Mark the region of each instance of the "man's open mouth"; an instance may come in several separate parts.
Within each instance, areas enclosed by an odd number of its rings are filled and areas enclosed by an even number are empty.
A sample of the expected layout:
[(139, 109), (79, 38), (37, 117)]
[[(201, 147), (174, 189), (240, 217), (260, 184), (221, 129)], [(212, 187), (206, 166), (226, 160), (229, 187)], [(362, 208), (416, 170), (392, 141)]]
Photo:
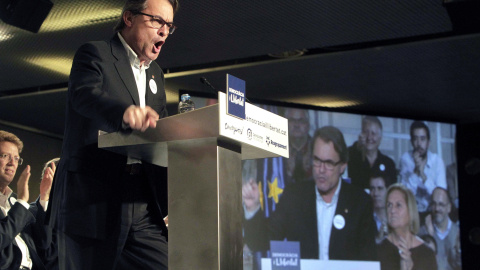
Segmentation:
[(160, 49), (161, 47), (165, 42), (164, 41), (160, 41), (154, 44), (157, 49)]

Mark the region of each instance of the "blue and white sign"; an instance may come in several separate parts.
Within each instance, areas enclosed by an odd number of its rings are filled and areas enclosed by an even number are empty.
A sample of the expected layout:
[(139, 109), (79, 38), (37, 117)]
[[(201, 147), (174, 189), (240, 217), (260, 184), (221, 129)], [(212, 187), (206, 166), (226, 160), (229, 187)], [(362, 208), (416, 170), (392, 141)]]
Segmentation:
[[(227, 96), (224, 92), (219, 92), (218, 101), (219, 99), (219, 135), (241, 142), (245, 145), (250, 145), (255, 147), (256, 151), (267, 151), (262, 154), (263, 157), (271, 157), (282, 156), (288, 158), (289, 154), (288, 143), (288, 120), (271, 112), (246, 102), (244, 103), (245, 107), (245, 120), (227, 113)], [(250, 157), (244, 154), (249, 152), (242, 150), (242, 159), (254, 159), (254, 156)]]
[(289, 241), (270, 241), (271, 259), (272, 266), (271, 270), (300, 270), (300, 246), (299, 242)]
[(241, 119), (245, 119), (245, 95), (246, 97), (245, 81), (231, 75), (227, 73), (227, 112), (229, 115), (237, 117)]

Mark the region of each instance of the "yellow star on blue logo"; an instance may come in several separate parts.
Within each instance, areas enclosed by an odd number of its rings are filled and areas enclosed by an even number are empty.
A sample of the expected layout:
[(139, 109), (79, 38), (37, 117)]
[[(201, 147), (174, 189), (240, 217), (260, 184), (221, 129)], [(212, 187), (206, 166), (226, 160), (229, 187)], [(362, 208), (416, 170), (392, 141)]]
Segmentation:
[(260, 182), (258, 183), (259, 195), (259, 199), (262, 211), (263, 209), (264, 211), (264, 200), (263, 187), (262, 182)]
[(269, 190), (268, 198), (274, 198), (272, 199), (276, 202), (274, 203), (278, 203), (279, 199), (279, 194), (280, 196), (283, 192), (283, 189), (278, 187), (278, 178), (275, 178), (273, 182), (273, 183), (268, 182)]

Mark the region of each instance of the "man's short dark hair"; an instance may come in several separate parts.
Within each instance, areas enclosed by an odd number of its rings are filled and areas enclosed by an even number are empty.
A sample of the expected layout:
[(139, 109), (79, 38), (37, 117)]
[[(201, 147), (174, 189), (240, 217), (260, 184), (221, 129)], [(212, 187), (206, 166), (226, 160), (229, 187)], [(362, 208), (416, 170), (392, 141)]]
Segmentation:
[(362, 131), (363, 129), (367, 123), (373, 123), (377, 124), (380, 128), (382, 131), (383, 129), (383, 127), (381, 121), (377, 118), (379, 117), (373, 116), (365, 116), (362, 120)]
[(442, 187), (438, 186), (437, 187), (436, 186), (432, 192), (431, 196), (430, 197), (432, 203), (433, 201), (433, 195), (436, 190), (440, 190), (444, 192), (447, 198), (448, 202), (451, 206), (454, 206), (453, 201), (450, 196), (448, 190)]
[[(141, 12), (146, 9), (148, 8), (147, 0), (127, 0), (124, 6), (120, 17), (118, 21), (116, 26), (114, 28), (115, 32), (118, 32), (124, 29), (126, 25), (123, 19), (123, 16), (126, 11), (129, 11), (134, 13), (137, 12)], [(179, 5), (178, 0), (168, 0), (171, 5), (172, 5), (174, 14), (178, 11)]]
[(413, 138), (413, 133), (415, 129), (421, 129), (419, 128), (425, 129), (427, 135), (427, 139), (430, 140), (430, 132), (428, 126), (422, 121), (415, 121), (411, 124), (410, 129), (410, 136), (412, 140)]
[(379, 171), (381, 170), (375, 167), (371, 172), (370, 175), (370, 180), (374, 178), (381, 178), (384, 182), (386, 188), (395, 183), (396, 183), (396, 179), (391, 179), (391, 177), (384, 171)]
[(344, 137), (342, 133), (338, 128), (331, 126), (324, 126), (324, 127), (317, 129), (314, 134), (312, 142), (312, 152), (316, 141), (319, 137), (322, 140), (327, 143), (332, 142), (335, 150), (339, 155), (341, 162), (346, 163), (348, 162), (348, 149), (345, 142)]

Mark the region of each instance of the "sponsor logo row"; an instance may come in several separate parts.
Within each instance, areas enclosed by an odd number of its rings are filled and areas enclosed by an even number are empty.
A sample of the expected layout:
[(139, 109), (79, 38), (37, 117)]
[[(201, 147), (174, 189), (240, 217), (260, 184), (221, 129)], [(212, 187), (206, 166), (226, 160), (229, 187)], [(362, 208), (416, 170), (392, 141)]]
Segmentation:
[[(256, 133), (250, 128), (248, 128), (246, 134), (248, 140), (257, 141), (255, 142), (261, 143), (265, 142), (268, 146), (284, 149), (287, 149), (287, 145), (282, 144), (273, 140), (268, 136), (266, 136), (265, 140), (263, 136)], [(241, 126), (241, 127), (225, 123), (225, 130), (230, 130), (233, 134), (234, 135), (239, 134), (240, 136), (243, 135), (244, 129), (245, 127)]]
[(270, 146), (271, 145), (278, 148), (287, 149), (287, 146), (274, 141), (270, 139), (271, 138), (267, 136), (266, 139), (266, 144)]

